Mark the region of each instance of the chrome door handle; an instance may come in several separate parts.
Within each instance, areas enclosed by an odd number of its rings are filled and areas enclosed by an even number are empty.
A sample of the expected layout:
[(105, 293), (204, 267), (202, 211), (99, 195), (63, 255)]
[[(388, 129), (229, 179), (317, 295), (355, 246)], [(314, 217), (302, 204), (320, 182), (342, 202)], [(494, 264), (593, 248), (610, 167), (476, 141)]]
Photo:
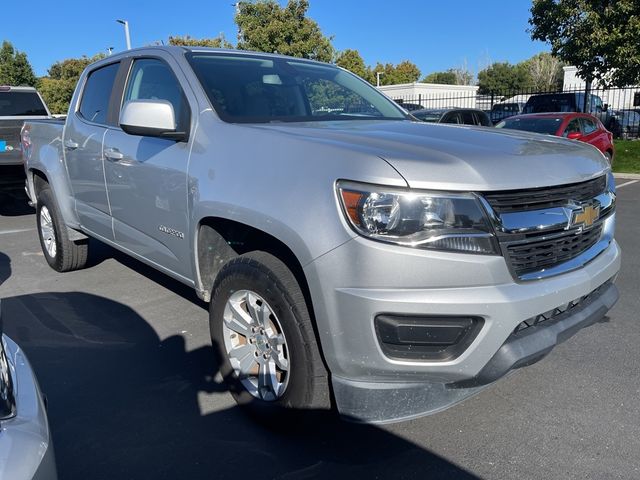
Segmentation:
[(69, 150), (73, 150), (79, 147), (79, 144), (75, 142), (70, 139), (68, 139), (64, 141), (64, 144), (65, 148)]
[(123, 160), (124, 156), (121, 152), (114, 148), (109, 148), (104, 150), (104, 156), (108, 159), (112, 161), (118, 161)]

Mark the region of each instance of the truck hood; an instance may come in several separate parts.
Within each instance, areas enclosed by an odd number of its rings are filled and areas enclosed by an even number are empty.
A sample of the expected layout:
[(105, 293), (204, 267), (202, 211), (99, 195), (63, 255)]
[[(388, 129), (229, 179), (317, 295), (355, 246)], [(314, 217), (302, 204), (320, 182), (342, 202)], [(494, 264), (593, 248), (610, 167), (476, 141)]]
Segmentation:
[(608, 162), (598, 150), (584, 143), (561, 138), (524, 132), (481, 127), (458, 126), (405, 121), (359, 121), (313, 122), (289, 124), (267, 124), (256, 127), (318, 143), (325, 143), (378, 156), (385, 160), (401, 174), (411, 188), (484, 191), (542, 187), (583, 181), (601, 175), (608, 167)]

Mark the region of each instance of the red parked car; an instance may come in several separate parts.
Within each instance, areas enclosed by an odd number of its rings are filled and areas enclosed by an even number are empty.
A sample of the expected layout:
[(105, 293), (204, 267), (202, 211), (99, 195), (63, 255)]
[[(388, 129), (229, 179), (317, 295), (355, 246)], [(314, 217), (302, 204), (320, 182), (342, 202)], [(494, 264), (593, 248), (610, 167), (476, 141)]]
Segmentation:
[(588, 143), (599, 149), (608, 159), (612, 164), (614, 153), (613, 134), (606, 129), (599, 119), (592, 115), (583, 113), (538, 113), (513, 116), (503, 120), (497, 124), (495, 128), (503, 128), (527, 131), (563, 137)]

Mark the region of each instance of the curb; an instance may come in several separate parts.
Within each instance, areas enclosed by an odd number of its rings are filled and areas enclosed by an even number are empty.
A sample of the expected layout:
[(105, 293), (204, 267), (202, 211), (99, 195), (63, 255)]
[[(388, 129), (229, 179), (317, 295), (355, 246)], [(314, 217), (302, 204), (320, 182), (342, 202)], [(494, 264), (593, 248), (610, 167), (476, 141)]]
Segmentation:
[(640, 180), (640, 174), (630, 173), (619, 173), (613, 172), (614, 178)]

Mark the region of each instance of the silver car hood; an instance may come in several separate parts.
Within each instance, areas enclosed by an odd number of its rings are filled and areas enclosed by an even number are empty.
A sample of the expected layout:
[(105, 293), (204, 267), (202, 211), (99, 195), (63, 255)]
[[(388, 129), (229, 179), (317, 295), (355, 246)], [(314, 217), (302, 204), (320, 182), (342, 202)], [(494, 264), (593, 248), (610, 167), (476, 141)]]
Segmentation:
[(592, 146), (583, 143), (550, 136), (498, 129), (400, 121), (352, 121), (269, 124), (258, 127), (316, 142), (325, 143), (378, 156), (390, 163), (405, 179), (411, 188), (483, 191), (542, 187), (583, 181), (601, 175), (609, 166), (602, 154)]

